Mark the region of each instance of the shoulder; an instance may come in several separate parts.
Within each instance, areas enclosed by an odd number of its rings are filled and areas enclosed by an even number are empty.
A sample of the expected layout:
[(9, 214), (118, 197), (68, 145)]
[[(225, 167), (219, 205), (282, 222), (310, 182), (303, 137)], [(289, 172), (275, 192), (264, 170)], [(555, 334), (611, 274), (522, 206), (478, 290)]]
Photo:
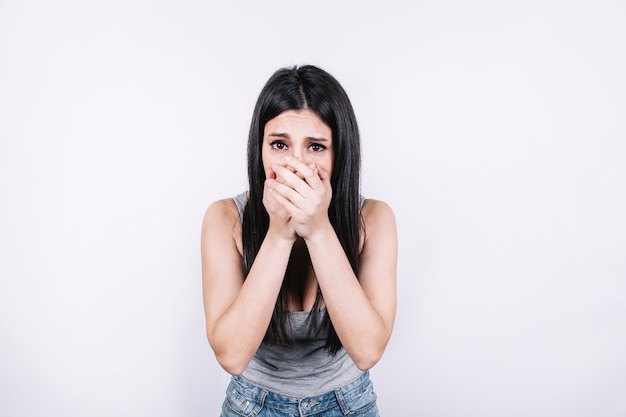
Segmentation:
[(241, 221), (239, 211), (233, 199), (228, 198), (213, 202), (205, 211), (202, 226), (202, 240), (204, 241), (216, 239), (220, 240), (228, 238), (231, 238), (241, 253)]
[(211, 224), (217, 221), (221, 223), (223, 222), (232, 223), (236, 220), (240, 220), (238, 208), (232, 198), (228, 198), (215, 201), (206, 209), (203, 220), (203, 225)]
[(380, 200), (370, 199), (365, 199), (361, 212), (364, 220), (366, 223), (371, 222), (382, 222), (395, 221), (395, 217), (392, 208), (386, 203)]
[(384, 236), (386, 240), (390, 238), (393, 239), (396, 234), (396, 224), (394, 212), (388, 204), (382, 201), (373, 199), (366, 199), (361, 212), (362, 214), (364, 230), (364, 237), (365, 243), (372, 238)]

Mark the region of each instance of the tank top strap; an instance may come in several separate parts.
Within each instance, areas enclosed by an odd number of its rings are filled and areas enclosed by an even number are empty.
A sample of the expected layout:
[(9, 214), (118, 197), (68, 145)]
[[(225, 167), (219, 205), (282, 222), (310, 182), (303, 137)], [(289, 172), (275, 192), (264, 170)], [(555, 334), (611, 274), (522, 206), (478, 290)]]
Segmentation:
[(241, 221), (243, 222), (243, 216), (246, 204), (247, 204), (248, 197), (247, 196), (247, 192), (244, 191), (244, 192), (232, 198), (236, 205), (238, 209), (240, 216)]

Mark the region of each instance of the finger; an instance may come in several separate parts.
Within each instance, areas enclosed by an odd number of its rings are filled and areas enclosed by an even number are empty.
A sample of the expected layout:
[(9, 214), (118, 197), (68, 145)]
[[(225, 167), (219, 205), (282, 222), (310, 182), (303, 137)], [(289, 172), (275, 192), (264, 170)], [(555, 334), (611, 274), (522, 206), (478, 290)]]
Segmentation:
[(276, 207), (276, 203), (273, 198), (272, 185), (277, 182), (275, 173), (272, 169), (267, 169), (266, 172), (268, 176), (264, 182), (263, 198), (263, 202), (268, 210), (268, 213), (271, 208), (272, 212)]
[[(269, 186), (274, 195), (279, 195), (289, 201), (290, 205), (295, 206), (302, 204), (304, 197), (298, 191), (287, 184), (284, 184), (278, 181), (273, 181)], [(298, 180), (300, 183), (304, 184), (304, 181)]]
[(276, 205), (280, 207), (281, 213), (284, 213), (284, 216), (287, 221), (293, 221), (296, 217), (300, 216), (300, 209), (293, 204), (289, 199), (282, 195), (276, 190), (271, 190), (272, 198)]
[(294, 169), (285, 165), (278, 164), (274, 164), (268, 169), (271, 173), (271, 178), (283, 183), (284, 183), (284, 181), (283, 177), (279, 176), (276, 172), (281, 168), (282, 168), (289, 171), (300, 178), (303, 179), (303, 177), (297, 173), (296, 173)]
[(277, 166), (273, 166), (274, 171), (275, 169), (277, 181), (293, 189), (303, 196), (307, 194), (310, 188), (305, 179), (300, 178), (297, 174), (293, 172), (287, 167)]
[(316, 165), (316, 171), (321, 181), (326, 184), (327, 183), (330, 181), (330, 177), (328, 172), (323, 168)]
[(315, 175), (316, 173), (319, 177), (319, 171), (317, 165), (318, 164), (312, 163), (310, 165), (309, 163), (309, 167), (314, 171)]
[[(293, 167), (289, 166), (286, 166), (290, 169), (300, 178), (304, 180), (305, 179), (304, 175)], [(302, 162), (302, 159), (299, 157), (298, 156), (297, 160)]]
[[(311, 165), (307, 165), (303, 162), (301, 160), (289, 157), (285, 157), (287, 167), (293, 168), (296, 172), (302, 175), (307, 183), (310, 187), (315, 188), (320, 185), (318, 173)], [(314, 163), (313, 166), (317, 166)]]
[(290, 215), (285, 209), (281, 202), (277, 201), (276, 197), (278, 194), (268, 185), (265, 190), (263, 197), (263, 204), (267, 211), (270, 216), (276, 216), (286, 221), (290, 221)]
[(329, 172), (324, 169), (324, 168), (316, 166), (320, 181), (321, 181), (322, 185), (325, 189), (327, 194), (328, 194), (332, 195), (332, 191), (331, 180)]

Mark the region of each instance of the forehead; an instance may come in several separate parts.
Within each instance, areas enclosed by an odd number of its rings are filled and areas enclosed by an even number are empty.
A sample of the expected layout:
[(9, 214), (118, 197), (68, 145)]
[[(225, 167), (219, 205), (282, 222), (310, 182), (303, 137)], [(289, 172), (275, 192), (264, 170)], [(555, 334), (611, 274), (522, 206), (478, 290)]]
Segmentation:
[(308, 109), (300, 110), (288, 110), (281, 113), (277, 116), (267, 122), (265, 129), (264, 136), (270, 135), (274, 133), (309, 136), (316, 137), (322, 137), (330, 139), (332, 135), (332, 131), (317, 114)]

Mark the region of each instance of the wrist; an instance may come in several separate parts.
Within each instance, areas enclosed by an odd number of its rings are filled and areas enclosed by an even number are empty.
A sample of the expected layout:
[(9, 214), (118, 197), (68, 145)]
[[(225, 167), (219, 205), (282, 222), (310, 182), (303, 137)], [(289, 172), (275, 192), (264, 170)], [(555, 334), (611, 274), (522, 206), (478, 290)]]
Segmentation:
[(334, 236), (336, 237), (336, 233), (330, 221), (326, 221), (322, 226), (315, 228), (313, 232), (308, 235), (303, 237), (308, 247), (309, 245), (322, 244), (328, 241), (328, 239)]
[(283, 233), (285, 232), (280, 232), (270, 227), (266, 235), (264, 240), (268, 241), (268, 242), (278, 246), (279, 247), (287, 247), (291, 248), (297, 239), (297, 235), (295, 233), (291, 234)]

